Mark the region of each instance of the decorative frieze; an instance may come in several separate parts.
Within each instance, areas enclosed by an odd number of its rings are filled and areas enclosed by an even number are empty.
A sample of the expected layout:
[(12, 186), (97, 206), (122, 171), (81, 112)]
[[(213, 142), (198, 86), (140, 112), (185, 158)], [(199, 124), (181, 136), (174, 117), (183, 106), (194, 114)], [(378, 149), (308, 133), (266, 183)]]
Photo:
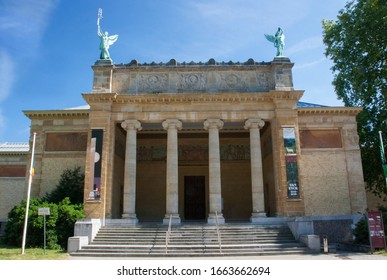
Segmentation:
[[(178, 155), (179, 161), (208, 161), (208, 145), (178, 145)], [(220, 145), (220, 160), (250, 160), (250, 146), (242, 144), (239, 145), (235, 144), (229, 144), (225, 145)], [(166, 161), (166, 145), (139, 145), (137, 149), (137, 157), (138, 161)]]
[(245, 93), (250, 92), (259, 93), (268, 92), (272, 90), (293, 91), (292, 73), (291, 69), (293, 65), (289, 60), (282, 63), (256, 63), (250, 60), (246, 63), (227, 63), (220, 64), (213, 61), (206, 64), (192, 63), (182, 65), (177, 63), (159, 64), (154, 63), (141, 65), (137, 63), (126, 65), (113, 65), (112, 71), (111, 84), (108, 83), (107, 69), (100, 68), (94, 68), (95, 74), (93, 93), (115, 92), (121, 95), (154, 94), (166, 93), (171, 94), (198, 93), (204, 93), (208, 94), (217, 93)]

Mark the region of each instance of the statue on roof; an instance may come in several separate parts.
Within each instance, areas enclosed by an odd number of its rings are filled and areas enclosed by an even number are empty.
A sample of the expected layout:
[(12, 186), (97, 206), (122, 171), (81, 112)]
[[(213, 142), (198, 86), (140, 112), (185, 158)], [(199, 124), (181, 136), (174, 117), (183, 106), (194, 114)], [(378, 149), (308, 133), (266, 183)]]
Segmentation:
[(111, 60), (109, 52), (109, 47), (114, 44), (117, 40), (118, 39), (118, 35), (113, 35), (109, 36), (107, 32), (102, 32), (101, 28), (100, 27), (100, 21), (103, 17), (102, 16), (102, 10), (100, 7), (98, 10), (98, 17), (97, 21), (98, 31), (97, 33), (100, 38), (100, 45), (99, 47), (101, 51), (100, 55), (100, 59), (105, 60)]
[(267, 40), (274, 43), (274, 45), (277, 49), (277, 52), (276, 57), (283, 57), (283, 52), (285, 44), (285, 36), (282, 29), (279, 27), (277, 31), (274, 36), (272, 35), (264, 34)]

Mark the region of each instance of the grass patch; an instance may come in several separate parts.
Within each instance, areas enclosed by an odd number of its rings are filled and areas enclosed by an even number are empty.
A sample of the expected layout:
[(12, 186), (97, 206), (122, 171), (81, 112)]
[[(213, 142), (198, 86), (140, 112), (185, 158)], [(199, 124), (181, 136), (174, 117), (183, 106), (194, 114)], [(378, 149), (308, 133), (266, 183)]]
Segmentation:
[(60, 250), (51, 250), (47, 249), (45, 254), (43, 248), (26, 248), (23, 256), (21, 253), (21, 248), (11, 247), (7, 246), (3, 244), (0, 244), (0, 260), (60, 260), (68, 258), (68, 253), (64, 251)]
[(374, 252), (376, 253), (375, 254), (386, 256), (387, 256), (387, 252), (384, 250), (378, 250)]

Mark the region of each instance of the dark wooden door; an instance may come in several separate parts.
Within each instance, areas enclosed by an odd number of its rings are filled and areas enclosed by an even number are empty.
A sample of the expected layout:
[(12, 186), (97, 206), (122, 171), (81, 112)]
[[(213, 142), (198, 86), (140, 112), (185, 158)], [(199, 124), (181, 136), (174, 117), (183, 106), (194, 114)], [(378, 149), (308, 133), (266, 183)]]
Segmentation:
[(185, 220), (204, 220), (206, 212), (205, 203), (205, 176), (184, 176), (184, 202)]

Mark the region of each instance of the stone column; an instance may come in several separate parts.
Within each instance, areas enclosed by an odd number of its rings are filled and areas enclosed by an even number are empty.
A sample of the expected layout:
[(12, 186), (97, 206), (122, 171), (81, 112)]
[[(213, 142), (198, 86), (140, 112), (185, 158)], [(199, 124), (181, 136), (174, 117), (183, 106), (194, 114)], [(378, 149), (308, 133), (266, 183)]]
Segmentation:
[(172, 215), (172, 224), (180, 224), (181, 220), (179, 216), (178, 209), (178, 142), (177, 133), (182, 127), (182, 122), (176, 119), (166, 119), (162, 124), (163, 128), (167, 131), (167, 158), (166, 191), (166, 213), (165, 217), (163, 221), (164, 224), (169, 224), (170, 215)]
[(252, 194), (252, 211), (251, 222), (257, 222), (259, 218), (266, 217), (264, 201), (264, 188), (263, 177), (262, 158), (261, 151), (260, 130), (265, 124), (263, 120), (259, 118), (255, 119), (248, 119), (245, 123), (244, 129), (250, 129), (250, 142), (251, 164), (251, 172)]
[(216, 212), (218, 216), (218, 221), (221, 225), (225, 222), (222, 211), (221, 183), (220, 156), (219, 130), (223, 128), (223, 121), (219, 119), (207, 119), (204, 123), (204, 127), (209, 133), (209, 204), (209, 208), (208, 224), (216, 224)]
[(135, 210), (136, 204), (136, 175), (137, 153), (137, 131), (142, 129), (140, 121), (135, 120), (126, 120), (120, 125), (127, 131), (126, 140), (125, 165), (124, 174), (123, 211), (122, 218), (127, 220), (126, 222), (130, 224), (134, 224), (138, 223)]

